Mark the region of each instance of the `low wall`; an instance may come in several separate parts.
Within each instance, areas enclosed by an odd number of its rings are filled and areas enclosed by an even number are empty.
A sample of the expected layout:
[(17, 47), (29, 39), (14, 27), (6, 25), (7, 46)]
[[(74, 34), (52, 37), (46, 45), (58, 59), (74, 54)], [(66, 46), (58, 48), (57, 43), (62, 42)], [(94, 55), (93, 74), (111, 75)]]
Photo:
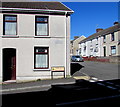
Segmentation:
[(120, 56), (110, 56), (109, 59), (110, 62), (113, 62), (120, 63)]
[(102, 58), (98, 57), (83, 57), (85, 61), (92, 61), (105, 62), (109, 62), (109, 58), (106, 58), (102, 57), (104, 58), (100, 57)]
[(105, 62), (118, 63), (120, 63), (120, 56), (111, 56), (107, 57), (83, 57), (85, 61), (92, 61)]

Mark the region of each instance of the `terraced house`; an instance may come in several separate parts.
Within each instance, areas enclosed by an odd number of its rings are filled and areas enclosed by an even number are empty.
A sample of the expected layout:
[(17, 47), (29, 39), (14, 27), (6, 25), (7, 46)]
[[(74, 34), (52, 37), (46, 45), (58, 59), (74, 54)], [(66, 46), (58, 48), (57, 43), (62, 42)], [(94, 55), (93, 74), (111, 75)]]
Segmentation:
[(0, 7), (0, 11), (2, 11), (2, 13), (0, 13), (0, 44), (1, 42), (0, 49), (0, 82), (4, 81), (13, 80), (18, 82), (20, 81), (24, 81), (42, 79), (46, 79), (51, 78), (51, 73), (53, 68), (57, 70), (63, 70), (64, 72), (54, 72), (53, 74), (54, 78), (63, 77), (63, 73), (64, 73), (65, 77), (70, 74), (70, 54), (69, 50), (70, 34), (70, 16), (73, 12), (73, 11), (60, 2), (2, 2), (2, 6)]
[(114, 25), (106, 29), (96, 29), (96, 34), (95, 32), (92, 36), (91, 34), (90, 36), (79, 43), (79, 51), (82, 56), (87, 57), (111, 57), (112, 59), (112, 55), (115, 59), (115, 56), (118, 60), (119, 59), (120, 53), (120, 24), (117, 22), (115, 22)]

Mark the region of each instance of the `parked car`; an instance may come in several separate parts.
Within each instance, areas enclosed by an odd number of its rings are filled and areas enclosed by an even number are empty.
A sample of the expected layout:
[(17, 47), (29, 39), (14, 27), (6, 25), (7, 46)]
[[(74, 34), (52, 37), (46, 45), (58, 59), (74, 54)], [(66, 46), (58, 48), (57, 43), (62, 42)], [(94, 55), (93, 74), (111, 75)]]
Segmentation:
[(75, 55), (71, 57), (71, 61), (76, 62), (83, 62), (85, 60), (79, 55)]

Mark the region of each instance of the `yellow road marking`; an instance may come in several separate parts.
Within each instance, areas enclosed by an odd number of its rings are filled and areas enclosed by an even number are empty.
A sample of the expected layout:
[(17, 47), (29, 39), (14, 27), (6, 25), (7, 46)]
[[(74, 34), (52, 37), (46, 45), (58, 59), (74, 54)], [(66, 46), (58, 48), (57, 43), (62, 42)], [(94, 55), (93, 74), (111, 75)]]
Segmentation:
[(91, 78), (88, 76), (75, 76), (72, 78), (77, 79), (82, 79), (89, 80)]

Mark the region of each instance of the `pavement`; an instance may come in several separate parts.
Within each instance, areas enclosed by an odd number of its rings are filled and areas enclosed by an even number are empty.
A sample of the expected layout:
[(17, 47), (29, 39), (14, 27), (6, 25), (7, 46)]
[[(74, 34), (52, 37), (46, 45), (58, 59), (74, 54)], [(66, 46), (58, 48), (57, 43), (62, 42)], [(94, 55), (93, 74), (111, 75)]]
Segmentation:
[(11, 83), (7, 83), (3, 84), (0, 85), (1, 86), (0, 93), (1, 94), (6, 94), (21, 93), (28, 92), (41, 91), (45, 91), (49, 90), (52, 86), (52, 85), (65, 84), (69, 84), (76, 83), (74, 82), (78, 79), (83, 79), (87, 80), (91, 79), (87, 76), (83, 74), (82, 74), (78, 76), (73, 76), (69, 78), (65, 78), (55, 79), (44, 80), (29, 82), (15, 83), (16, 82)]
[(46, 91), (50, 89), (52, 85), (64, 84), (68, 84), (75, 83), (76, 80), (81, 79), (89, 80), (90, 82), (101, 81), (107, 79), (114, 79), (118, 78), (118, 65), (114, 64), (103, 63), (93, 62), (80, 62), (82, 63), (78, 63), (82, 65), (80, 68), (80, 71), (79, 69), (78, 71), (79, 67), (78, 68), (75, 66), (76, 67), (71, 69), (76, 69), (76, 71), (72, 72), (72, 76), (68, 78), (54, 79), (44, 80), (28, 82), (21, 83), (9, 82), (11, 83), (0, 84), (0, 94), (4, 94), (21, 93), (29, 92), (40, 91)]
[(72, 69), (72, 73), (76, 74), (74, 73), (79, 72), (77, 75), (70, 74), (72, 75), (72, 76), (68, 78), (54, 79), (43, 80), (37, 81), (27, 82), (17, 83), (14, 81), (10, 81), (4, 82), (0, 84), (0, 94), (6, 94), (21, 93), (28, 92), (41, 91), (45, 91), (50, 89), (52, 85), (64, 84), (68, 84), (75, 83), (76, 79), (83, 79), (87, 80), (91, 78), (89, 76), (84, 74), (85, 73), (81, 73), (79, 71), (81, 67), (81, 65), (77, 63), (74, 63), (72, 67), (73, 71)]
[(63, 78), (62, 79), (58, 79), (44, 80), (30, 82), (18, 83), (3, 84), (2, 87), (2, 89), (0, 89), (0, 93), (5, 94), (21, 93), (27, 92), (40, 91), (46, 91), (50, 89), (52, 85), (61, 84), (70, 84), (75, 82), (75, 79), (73, 78), (66, 78), (68, 79)]

